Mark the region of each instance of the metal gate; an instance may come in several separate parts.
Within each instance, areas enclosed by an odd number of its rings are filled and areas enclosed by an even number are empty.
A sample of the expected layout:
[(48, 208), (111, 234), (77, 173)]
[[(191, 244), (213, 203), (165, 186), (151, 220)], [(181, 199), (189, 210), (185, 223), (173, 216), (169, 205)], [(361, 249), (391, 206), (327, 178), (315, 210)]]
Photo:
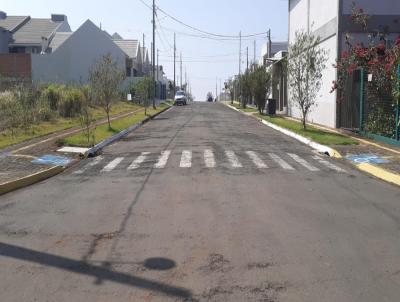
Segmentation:
[(343, 90), (339, 92), (342, 96), (340, 100), (338, 105), (340, 117), (340, 122), (339, 126), (342, 128), (353, 131), (360, 131), (360, 99), (362, 95), (362, 86), (361, 88), (362, 83), (361, 79), (363, 76), (363, 70), (359, 69), (350, 74), (345, 82), (345, 86)]

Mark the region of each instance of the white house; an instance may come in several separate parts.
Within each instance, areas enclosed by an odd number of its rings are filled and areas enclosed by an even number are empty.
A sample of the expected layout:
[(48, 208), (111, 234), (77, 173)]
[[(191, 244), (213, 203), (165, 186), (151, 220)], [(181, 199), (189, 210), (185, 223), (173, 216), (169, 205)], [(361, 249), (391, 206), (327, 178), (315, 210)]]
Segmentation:
[[(317, 107), (312, 110), (308, 121), (332, 127), (342, 127), (342, 114), (341, 109), (337, 102), (337, 92), (331, 93), (332, 81), (337, 80), (337, 74), (336, 69), (332, 66), (339, 57), (342, 51), (346, 49), (345, 40), (345, 34), (350, 33), (355, 39), (366, 40), (366, 34), (362, 32), (361, 28), (353, 24), (350, 20), (352, 4), (353, 0), (289, 0), (289, 44), (293, 44), (295, 40), (295, 33), (300, 30), (311, 31), (321, 38), (320, 47), (325, 48), (328, 52), (328, 57), (327, 67), (323, 74), (323, 84), (317, 99)], [(391, 32), (396, 36), (400, 31), (400, 24), (398, 17), (400, 14), (400, 0), (356, 0), (357, 6), (362, 8), (367, 14), (371, 16), (369, 29), (373, 30), (387, 26)], [(289, 105), (289, 115), (296, 117), (300, 117), (300, 112), (293, 105)]]

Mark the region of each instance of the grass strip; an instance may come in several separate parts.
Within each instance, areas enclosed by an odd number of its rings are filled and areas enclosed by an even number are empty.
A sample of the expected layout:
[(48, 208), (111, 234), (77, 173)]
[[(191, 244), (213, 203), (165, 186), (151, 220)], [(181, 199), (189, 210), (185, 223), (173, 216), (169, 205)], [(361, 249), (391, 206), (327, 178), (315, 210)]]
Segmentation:
[(343, 135), (322, 130), (318, 128), (308, 125), (306, 130), (304, 130), (302, 124), (299, 122), (282, 118), (283, 117), (273, 117), (261, 115), (258, 114), (257, 117), (281, 127), (287, 129), (300, 135), (308, 138), (320, 144), (325, 145), (359, 145), (358, 141), (351, 138)]
[[(0, 149), (29, 140), (36, 138), (45, 136), (57, 132), (81, 126), (78, 118), (74, 118), (70, 119), (60, 117), (51, 121), (41, 122), (32, 125), (29, 129), (25, 131), (21, 129), (17, 129), (17, 130), (13, 137), (11, 130), (5, 130), (0, 132)], [(143, 107), (142, 106), (135, 104), (124, 102), (119, 102), (114, 104), (111, 111), (111, 117), (120, 114), (137, 110)], [(92, 112), (95, 122), (106, 118), (106, 115), (103, 109), (99, 107), (95, 107), (97, 108), (93, 108)]]
[[(148, 117), (156, 114), (163, 110), (168, 105), (161, 104), (156, 110), (148, 108), (147, 111), (147, 116), (142, 112), (137, 113), (133, 115), (115, 120), (111, 124), (111, 128), (108, 127), (108, 124), (101, 125), (96, 127), (94, 131), (94, 145), (95, 145), (108, 138), (144, 120)], [(60, 140), (59, 141), (60, 144), (65, 146), (86, 147), (92, 147), (92, 144), (88, 145), (87, 138), (82, 132), (77, 134), (70, 136)]]

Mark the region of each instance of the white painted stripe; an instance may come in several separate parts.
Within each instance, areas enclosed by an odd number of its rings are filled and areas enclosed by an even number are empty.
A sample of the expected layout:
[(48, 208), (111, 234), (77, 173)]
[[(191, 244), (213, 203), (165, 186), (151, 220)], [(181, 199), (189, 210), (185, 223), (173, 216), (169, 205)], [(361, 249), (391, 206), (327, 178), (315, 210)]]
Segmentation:
[(310, 164), (305, 160), (301, 158), (297, 155), (296, 154), (288, 153), (289, 156), (298, 163), (306, 168), (311, 171), (315, 172), (321, 170)]
[(87, 170), (90, 168), (95, 166), (99, 164), (103, 159), (103, 157), (101, 156), (97, 156), (99, 157), (96, 157), (87, 164), (81, 169), (74, 172), (74, 174), (82, 174)]
[(345, 170), (335, 165), (330, 162), (325, 160), (320, 157), (315, 155), (315, 156), (312, 157), (321, 164), (324, 165), (330, 169), (340, 173), (348, 173)]
[(147, 156), (151, 153), (149, 152), (142, 152), (141, 155), (136, 158), (128, 168), (128, 170), (131, 170), (138, 169), (142, 163), (146, 160)]
[(251, 151), (247, 151), (246, 153), (253, 162), (257, 168), (261, 169), (265, 169), (268, 168), (268, 167), (255, 152)]
[(154, 168), (158, 169), (162, 169), (166, 167), (168, 160), (171, 154), (171, 151), (169, 150), (164, 150), (166, 151), (162, 151), (160, 157), (159, 156), (158, 161), (154, 166)]
[(123, 157), (118, 157), (120, 158), (117, 158), (112, 161), (107, 165), (103, 168), (101, 172), (110, 172), (116, 168), (124, 159)]
[(182, 152), (181, 160), (180, 165), (181, 168), (191, 168), (192, 164), (192, 152), (186, 150)]
[(213, 151), (211, 150), (205, 150), (204, 153), (204, 158), (205, 164), (207, 168), (214, 168), (216, 165), (215, 157)]
[(242, 166), (238, 158), (234, 152), (235, 151), (225, 151), (227, 157), (230, 163), (233, 168), (241, 168)]
[(277, 155), (273, 153), (269, 153), (269, 156), (284, 169), (287, 170), (295, 170), (294, 168), (281, 158)]

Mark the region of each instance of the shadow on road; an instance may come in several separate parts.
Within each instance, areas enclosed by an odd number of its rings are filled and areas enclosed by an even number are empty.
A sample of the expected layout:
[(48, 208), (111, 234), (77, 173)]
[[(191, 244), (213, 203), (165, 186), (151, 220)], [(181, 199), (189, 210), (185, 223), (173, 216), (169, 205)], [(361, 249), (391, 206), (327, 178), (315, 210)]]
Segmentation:
[[(170, 296), (181, 298), (192, 298), (192, 293), (188, 290), (183, 288), (171, 286), (166, 284), (134, 276), (124, 273), (113, 271), (106, 267), (89, 264), (85, 262), (64, 257), (50, 254), (29, 249), (4, 243), (0, 243), (0, 256), (12, 258), (35, 263), (60, 269), (75, 273), (94, 277), (98, 280), (105, 280), (149, 290)], [(164, 259), (157, 259), (150, 260), (150, 266), (160, 269), (165, 268), (165, 265), (169, 266), (174, 265), (175, 261)]]

